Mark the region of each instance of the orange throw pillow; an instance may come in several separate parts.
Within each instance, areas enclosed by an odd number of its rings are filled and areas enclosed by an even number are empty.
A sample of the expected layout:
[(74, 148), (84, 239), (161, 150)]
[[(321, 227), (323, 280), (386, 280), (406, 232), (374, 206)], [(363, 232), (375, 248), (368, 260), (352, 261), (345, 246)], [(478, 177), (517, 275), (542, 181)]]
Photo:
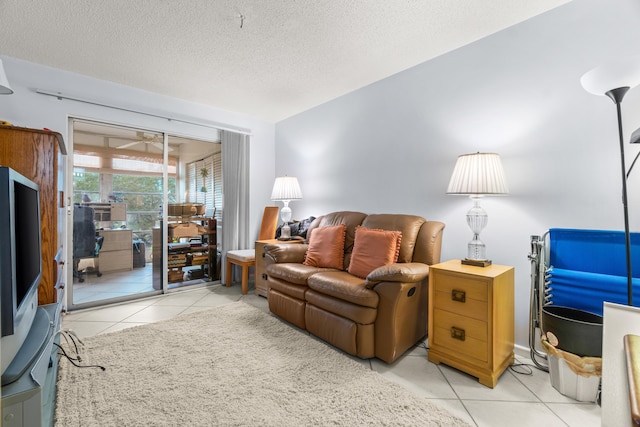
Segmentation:
[(312, 230), (309, 238), (309, 246), (303, 264), (310, 266), (332, 268), (343, 270), (345, 234), (346, 232), (346, 225), (342, 224), (335, 226), (328, 226), (316, 228)]
[(358, 226), (355, 231), (354, 247), (351, 256), (348, 272), (351, 274), (364, 279), (369, 275), (369, 273), (379, 267), (397, 262), (399, 254), (402, 235), (401, 231), (392, 231), (372, 229), (368, 229), (364, 227)]

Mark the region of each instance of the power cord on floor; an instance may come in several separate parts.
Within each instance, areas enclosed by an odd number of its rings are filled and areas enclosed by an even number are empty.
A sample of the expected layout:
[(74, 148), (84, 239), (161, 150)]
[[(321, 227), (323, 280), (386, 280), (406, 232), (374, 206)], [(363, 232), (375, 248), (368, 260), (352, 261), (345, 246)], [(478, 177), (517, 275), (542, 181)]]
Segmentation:
[(533, 372), (532, 368), (536, 367), (535, 366), (531, 364), (523, 363), (515, 363), (512, 365), (510, 365), (509, 369), (513, 372), (517, 374), (522, 375), (532, 376)]
[(76, 367), (81, 368), (99, 368), (104, 372), (106, 368), (100, 365), (81, 365), (82, 359), (80, 353), (79, 355), (78, 343), (83, 344), (83, 343), (74, 331), (70, 330), (64, 330), (59, 332), (66, 342), (69, 347), (73, 346), (75, 352), (75, 356), (68, 354), (66, 350), (61, 346), (57, 343), (52, 343), (57, 346), (59, 350), (58, 354), (64, 356), (70, 363)]
[(69, 356), (66, 352), (63, 347), (58, 344), (54, 342), (54, 343), (62, 353), (58, 354), (62, 355), (67, 358), (67, 359), (70, 363), (76, 367), (81, 368), (99, 368), (103, 371), (107, 370), (106, 369), (105, 367), (98, 365), (81, 365), (76, 362), (80, 360), (81, 359)]
[(79, 353), (78, 344), (84, 345), (84, 344), (73, 330), (62, 330), (58, 333), (66, 340), (67, 345), (71, 346), (72, 343), (79, 362), (81, 360)]

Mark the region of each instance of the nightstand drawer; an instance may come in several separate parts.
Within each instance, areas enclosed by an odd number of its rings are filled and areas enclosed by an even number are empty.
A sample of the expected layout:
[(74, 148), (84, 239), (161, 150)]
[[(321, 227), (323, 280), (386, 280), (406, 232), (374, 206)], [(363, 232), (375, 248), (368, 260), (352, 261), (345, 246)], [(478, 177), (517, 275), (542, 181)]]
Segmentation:
[(450, 330), (454, 328), (460, 329), (466, 331), (465, 336), (486, 342), (488, 339), (487, 323), (485, 322), (470, 318), (461, 316), (450, 312), (438, 309), (434, 309), (434, 322), (436, 322), (437, 326), (443, 329)]
[(268, 291), (268, 283), (266, 271), (266, 264), (265, 253), (264, 249), (267, 243), (256, 241), (255, 246), (255, 256), (256, 260), (255, 275), (255, 293), (262, 296), (267, 297)]
[(433, 314), (434, 318), (435, 326), (433, 330), (434, 335), (431, 339), (430, 345), (435, 345), (450, 350), (459, 357), (468, 356), (482, 362), (488, 362), (488, 350), (487, 323), (472, 319), (459, 316), (449, 312), (440, 310), (435, 310)]
[(466, 295), (463, 302), (459, 298), (459, 290), (455, 290), (456, 294), (443, 292), (435, 292), (435, 306), (440, 309), (455, 313), (460, 316), (464, 316), (482, 321), (487, 321), (488, 306), (486, 300), (482, 301), (473, 299)]
[(452, 273), (446, 274), (446, 280), (438, 280), (438, 276), (443, 274), (436, 270), (434, 279), (436, 292), (443, 292), (451, 295), (453, 291), (464, 292), (466, 300), (488, 301), (488, 283), (485, 279), (472, 276)]

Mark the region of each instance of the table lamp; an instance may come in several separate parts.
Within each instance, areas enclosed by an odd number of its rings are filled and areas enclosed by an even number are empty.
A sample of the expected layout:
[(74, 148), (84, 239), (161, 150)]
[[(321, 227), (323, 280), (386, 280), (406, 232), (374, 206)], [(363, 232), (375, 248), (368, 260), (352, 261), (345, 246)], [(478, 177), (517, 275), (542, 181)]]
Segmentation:
[(508, 190), (499, 155), (494, 153), (478, 153), (459, 155), (447, 189), (447, 194), (458, 195), (468, 195), (475, 204), (467, 213), (467, 223), (473, 233), (473, 238), (468, 244), (467, 258), (462, 260), (463, 264), (479, 266), (488, 266), (492, 262), (486, 258), (486, 245), (478, 238), (488, 221), (488, 216), (486, 212), (479, 204), (480, 199), (486, 195), (500, 195), (507, 194)]
[(288, 205), (291, 200), (302, 199), (302, 193), (298, 181), (296, 177), (282, 176), (284, 177), (277, 177), (274, 183), (271, 198), (274, 201), (282, 201), (284, 205), (281, 211), (281, 218), (284, 224), (281, 230), (281, 234), (280, 239), (287, 240), (291, 238), (289, 223), (292, 217), (292, 213), (291, 209)]

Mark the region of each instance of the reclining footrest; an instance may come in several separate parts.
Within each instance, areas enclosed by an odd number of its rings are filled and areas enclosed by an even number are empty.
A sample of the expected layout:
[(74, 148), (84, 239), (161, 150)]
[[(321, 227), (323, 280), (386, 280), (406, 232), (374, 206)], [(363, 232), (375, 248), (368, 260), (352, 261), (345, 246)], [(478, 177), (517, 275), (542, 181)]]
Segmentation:
[(270, 312), (302, 329), (306, 329), (305, 316), (305, 302), (291, 297), (281, 293), (271, 288), (268, 292), (268, 303)]

